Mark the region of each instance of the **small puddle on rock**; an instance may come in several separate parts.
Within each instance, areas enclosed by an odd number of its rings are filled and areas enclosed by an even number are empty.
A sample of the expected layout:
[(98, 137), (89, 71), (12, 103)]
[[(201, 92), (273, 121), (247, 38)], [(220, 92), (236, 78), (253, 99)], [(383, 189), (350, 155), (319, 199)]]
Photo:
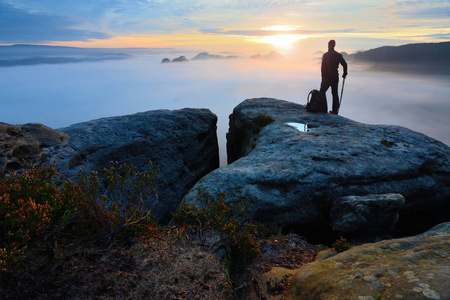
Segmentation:
[[(307, 124), (299, 123), (289, 122), (291, 123), (285, 123), (288, 125), (295, 128), (301, 132), (308, 132), (311, 130), (309, 129)], [(313, 127), (315, 126), (310, 126)]]

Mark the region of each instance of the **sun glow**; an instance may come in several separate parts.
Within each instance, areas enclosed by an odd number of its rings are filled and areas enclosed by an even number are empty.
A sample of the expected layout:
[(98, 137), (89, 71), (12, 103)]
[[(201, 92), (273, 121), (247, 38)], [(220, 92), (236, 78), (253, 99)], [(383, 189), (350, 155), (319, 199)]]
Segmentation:
[(297, 35), (291, 34), (286, 34), (280, 35), (282, 34), (278, 35), (272, 35), (263, 37), (259, 39), (260, 42), (270, 44), (280, 49), (285, 50), (289, 49), (293, 46), (295, 42), (305, 38), (305, 37)]
[(271, 26), (262, 28), (262, 30), (272, 33), (262, 37), (258, 37), (258, 42), (263, 43), (270, 44), (276, 47), (281, 50), (287, 50), (291, 49), (294, 44), (298, 41), (308, 37), (298, 32), (299, 26), (281, 25), (277, 25), (275, 26)]
[(290, 31), (295, 30), (300, 28), (300, 26), (281, 25), (280, 25), (275, 25), (277, 26), (271, 26), (262, 28), (262, 30), (271, 31)]

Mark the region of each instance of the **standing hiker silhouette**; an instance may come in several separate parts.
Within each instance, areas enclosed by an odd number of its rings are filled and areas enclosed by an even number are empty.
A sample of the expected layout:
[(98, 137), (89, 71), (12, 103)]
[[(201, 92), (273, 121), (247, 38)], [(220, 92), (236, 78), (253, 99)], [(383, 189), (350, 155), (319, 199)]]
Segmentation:
[(347, 64), (342, 55), (334, 50), (336, 44), (335, 40), (330, 40), (328, 43), (328, 52), (325, 53), (322, 58), (321, 69), (321, 75), (322, 79), (321, 84), (320, 91), (325, 100), (326, 98), (326, 93), (329, 87), (331, 87), (331, 89), (333, 100), (332, 109), (329, 113), (336, 115), (338, 114), (340, 105), (338, 91), (339, 75), (338, 68), (340, 63), (343, 68), (344, 72), (342, 77), (345, 79), (347, 75)]

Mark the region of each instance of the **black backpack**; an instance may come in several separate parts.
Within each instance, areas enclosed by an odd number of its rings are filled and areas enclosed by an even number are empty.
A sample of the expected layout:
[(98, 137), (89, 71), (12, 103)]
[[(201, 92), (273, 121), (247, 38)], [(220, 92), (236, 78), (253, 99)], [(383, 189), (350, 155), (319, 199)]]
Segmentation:
[(306, 108), (308, 112), (313, 112), (315, 113), (320, 112), (327, 113), (327, 110), (328, 111), (326, 98), (322, 97), (322, 95), (319, 90), (314, 89), (308, 94)]

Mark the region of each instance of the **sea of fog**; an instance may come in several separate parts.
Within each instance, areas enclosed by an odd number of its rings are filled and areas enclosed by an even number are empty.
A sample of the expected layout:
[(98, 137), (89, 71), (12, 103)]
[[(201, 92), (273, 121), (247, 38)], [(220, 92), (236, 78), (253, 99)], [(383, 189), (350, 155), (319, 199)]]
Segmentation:
[[(40, 123), (56, 129), (76, 123), (104, 117), (122, 115), (155, 109), (208, 108), (218, 116), (218, 135), (222, 166), (226, 163), (226, 133), (228, 129), (228, 117), (236, 105), (248, 98), (269, 97), (305, 104), (308, 91), (320, 86), (320, 63), (307, 60), (290, 61), (286, 59), (271, 61), (243, 59), (196, 61), (177, 63), (161, 64), (161, 57), (148, 57), (111, 61), (50, 65), (21, 66), (0, 68), (0, 122), (13, 124)], [(377, 124), (400, 125), (428, 135), (450, 145), (450, 76), (410, 75), (370, 71), (367, 67), (350, 64), (340, 112), (342, 116), (364, 123)], [(328, 103), (331, 108), (331, 96), (328, 90)]]

